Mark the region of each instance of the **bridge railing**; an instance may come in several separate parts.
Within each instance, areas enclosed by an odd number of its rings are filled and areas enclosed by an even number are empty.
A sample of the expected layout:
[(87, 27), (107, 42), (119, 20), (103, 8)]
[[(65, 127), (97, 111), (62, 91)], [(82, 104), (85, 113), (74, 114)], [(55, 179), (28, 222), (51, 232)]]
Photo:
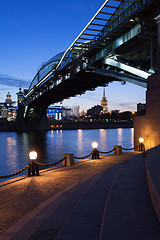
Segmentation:
[[(66, 67), (69, 63), (73, 62), (78, 59), (82, 59), (83, 56), (95, 46), (100, 44), (101, 42), (110, 37), (113, 31), (121, 24), (131, 17), (137, 10), (145, 5), (152, 0), (128, 0), (120, 3), (118, 2), (117, 6), (112, 5), (113, 0), (106, 0), (104, 3), (94, 16), (79, 35), (74, 41), (71, 45), (64, 53), (62, 57), (55, 67), (50, 65), (48, 69), (47, 66), (38, 73), (33, 81), (32, 88), (30, 87), (28, 94), (25, 97), (25, 99), (31, 95), (33, 91), (34, 86), (38, 87), (51, 79), (55, 78), (55, 72), (60, 70)], [(93, 31), (99, 34), (92, 34)], [(101, 15), (106, 15), (102, 19)], [(107, 9), (107, 11), (102, 11), (103, 9)], [(91, 34), (89, 33), (86, 31), (91, 31)], [(111, 44), (109, 43), (109, 49)]]
[[(95, 45), (99, 44), (102, 41), (106, 38), (121, 24), (126, 20), (140, 8), (144, 6), (147, 2), (150, 2), (150, 0), (132, 0), (125, 2), (125, 1), (119, 4), (116, 9), (112, 14), (112, 16), (108, 19), (106, 19), (107, 23), (106, 23), (101, 31), (95, 36), (87, 41), (82, 43), (78, 46), (77, 41), (81, 39), (82, 35), (85, 35), (85, 31), (92, 25), (93, 20), (98, 19), (96, 20), (102, 19), (97, 17), (98, 15), (102, 13), (102, 9), (107, 6), (107, 2), (101, 9), (96, 16), (87, 26), (84, 32), (77, 38), (66, 52), (59, 62), (57, 66), (58, 71), (59, 70), (63, 68), (69, 63), (76, 59), (80, 58), (81, 57), (91, 48)], [(77, 51), (76, 50), (76, 55), (74, 52), (76, 48)], [(80, 48), (80, 50), (77, 49)]]

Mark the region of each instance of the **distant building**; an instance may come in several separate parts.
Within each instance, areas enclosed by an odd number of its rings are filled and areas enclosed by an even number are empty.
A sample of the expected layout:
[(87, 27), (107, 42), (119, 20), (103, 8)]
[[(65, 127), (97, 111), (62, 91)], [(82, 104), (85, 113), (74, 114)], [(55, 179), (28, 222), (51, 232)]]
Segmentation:
[(13, 108), (13, 103), (14, 103), (11, 98), (11, 94), (8, 92), (7, 96), (6, 94), (6, 99), (4, 103), (4, 107), (7, 109), (11, 108), (12, 106)]
[(8, 111), (7, 110), (4, 106), (0, 106), (0, 118), (3, 119), (7, 119), (8, 115)]
[(66, 117), (69, 117), (71, 113), (71, 109), (60, 106), (49, 106), (47, 109), (47, 117), (53, 120), (53, 119), (57, 120), (61, 120)]
[(83, 116), (85, 115), (85, 112), (83, 110), (80, 115)]
[(88, 116), (92, 116), (100, 114), (103, 110), (103, 107), (99, 105), (92, 107), (91, 109), (87, 110), (87, 114)]
[(112, 111), (109, 113), (113, 114), (111, 113), (119, 114), (120, 112), (120, 110), (111, 110)]
[(137, 111), (138, 113), (143, 112), (145, 112), (146, 108), (146, 104), (144, 103), (140, 103), (138, 104), (137, 105)]
[(80, 116), (80, 106), (73, 106), (72, 109), (72, 114), (75, 116)]
[(105, 89), (104, 87), (103, 96), (101, 101), (101, 105), (103, 109), (102, 110), (103, 115), (104, 114), (108, 113), (108, 102), (105, 96)]
[(8, 92), (7, 96), (6, 94), (6, 98), (5, 102), (1, 103), (0, 104), (0, 117), (1, 119), (5, 119), (10, 120), (8, 121), (15, 120), (16, 118), (16, 114), (17, 116), (16, 111), (17, 107), (12, 105), (16, 102), (12, 101), (11, 96), (12, 95)]
[(19, 88), (19, 92), (17, 94), (17, 98), (18, 108), (20, 103), (21, 105), (21, 101), (22, 102), (24, 98), (24, 94), (25, 90), (24, 89), (23, 93), (21, 88)]

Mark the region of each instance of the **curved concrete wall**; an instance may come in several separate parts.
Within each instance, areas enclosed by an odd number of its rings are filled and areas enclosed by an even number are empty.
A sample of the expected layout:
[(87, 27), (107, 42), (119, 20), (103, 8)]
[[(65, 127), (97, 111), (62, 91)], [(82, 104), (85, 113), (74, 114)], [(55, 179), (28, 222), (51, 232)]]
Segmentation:
[(157, 146), (149, 150), (146, 160), (146, 175), (148, 187), (153, 205), (154, 208), (160, 223), (160, 145)]

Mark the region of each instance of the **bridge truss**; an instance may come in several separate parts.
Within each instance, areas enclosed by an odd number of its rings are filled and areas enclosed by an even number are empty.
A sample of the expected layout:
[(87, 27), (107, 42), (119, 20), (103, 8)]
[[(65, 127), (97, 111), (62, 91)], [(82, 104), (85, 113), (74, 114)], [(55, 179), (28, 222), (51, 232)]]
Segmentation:
[[(154, 61), (151, 55), (155, 52), (153, 48), (155, 42), (156, 30), (156, 24), (153, 23), (153, 17), (156, 8), (159, 3), (155, 0), (106, 0), (86, 26), (66, 51), (56, 56), (58, 57), (52, 59), (41, 67), (32, 82), (28, 90), (25, 94), (23, 101), (24, 105), (31, 105), (39, 104), (47, 106), (49, 104), (61, 101), (66, 98), (84, 93), (87, 90), (93, 90), (98, 86), (104, 86), (111, 82), (116, 80), (125, 83), (126, 81), (145, 87), (147, 86), (147, 78), (155, 71)], [(149, 22), (147, 20), (148, 13), (150, 16)], [(152, 31), (148, 31), (149, 27), (152, 27)]]

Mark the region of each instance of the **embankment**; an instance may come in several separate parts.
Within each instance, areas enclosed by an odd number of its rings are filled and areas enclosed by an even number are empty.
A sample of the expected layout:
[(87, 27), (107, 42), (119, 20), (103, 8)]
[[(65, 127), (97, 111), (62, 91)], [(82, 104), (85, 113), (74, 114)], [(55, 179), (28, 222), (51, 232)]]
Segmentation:
[[(95, 122), (82, 122), (76, 121), (78, 122), (50, 122), (49, 125), (49, 129), (47, 130), (69, 130), (86, 129), (108, 129), (125, 128), (133, 128), (133, 122)], [(16, 122), (14, 121), (10, 122), (6, 121), (1, 121), (0, 124), (0, 131), (16, 131)]]
[(70, 122), (54, 123), (50, 123), (50, 125), (49, 125), (51, 130), (68, 130), (85, 129), (108, 129), (125, 128), (133, 128), (133, 122), (82, 122), (76, 121), (78, 122)]

